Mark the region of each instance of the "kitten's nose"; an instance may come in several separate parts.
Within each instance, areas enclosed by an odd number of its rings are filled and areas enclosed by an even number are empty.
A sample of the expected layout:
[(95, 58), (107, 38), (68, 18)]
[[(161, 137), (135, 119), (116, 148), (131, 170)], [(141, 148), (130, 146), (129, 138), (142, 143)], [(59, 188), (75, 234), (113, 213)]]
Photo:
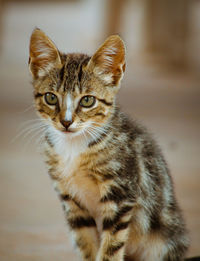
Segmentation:
[(66, 131), (72, 123), (72, 122), (70, 119), (69, 121), (65, 120), (61, 120), (61, 124), (65, 127)]

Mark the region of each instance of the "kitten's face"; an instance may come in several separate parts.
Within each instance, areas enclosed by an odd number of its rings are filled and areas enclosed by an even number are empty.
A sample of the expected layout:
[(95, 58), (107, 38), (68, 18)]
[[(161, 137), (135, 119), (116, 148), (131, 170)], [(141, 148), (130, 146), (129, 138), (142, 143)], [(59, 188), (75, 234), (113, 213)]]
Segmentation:
[(47, 36), (41, 30), (35, 29), (31, 37), (30, 48), (30, 69), (33, 76), (33, 80), (36, 107), (42, 118), (46, 119), (47, 123), (68, 136), (90, 135), (96, 138), (103, 128), (114, 111), (115, 95), (119, 87), (119, 84), (123, 74), (125, 62), (124, 59), (124, 46), (122, 40), (117, 36), (111, 36), (97, 51), (91, 58), (86, 55), (80, 54), (61, 54)]

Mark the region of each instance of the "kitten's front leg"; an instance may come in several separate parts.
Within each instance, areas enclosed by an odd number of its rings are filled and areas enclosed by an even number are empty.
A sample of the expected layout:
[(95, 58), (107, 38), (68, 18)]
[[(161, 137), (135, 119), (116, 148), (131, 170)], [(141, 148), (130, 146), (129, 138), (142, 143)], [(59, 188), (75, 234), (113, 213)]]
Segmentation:
[(61, 195), (61, 198), (67, 221), (71, 230), (73, 233), (75, 240), (76, 245), (79, 249), (82, 260), (87, 261), (94, 261), (96, 258), (98, 246), (99, 245), (96, 226), (95, 220), (89, 215), (88, 211), (79, 204), (76, 200), (72, 198), (68, 195)]
[(131, 219), (131, 215), (132, 205), (129, 203), (125, 202), (118, 204), (116, 202), (107, 200), (109, 201), (102, 203), (102, 228), (101, 243), (99, 251), (97, 257), (96, 261), (120, 261), (124, 260), (124, 256), (125, 244), (127, 240), (128, 236), (129, 228), (129, 224)]

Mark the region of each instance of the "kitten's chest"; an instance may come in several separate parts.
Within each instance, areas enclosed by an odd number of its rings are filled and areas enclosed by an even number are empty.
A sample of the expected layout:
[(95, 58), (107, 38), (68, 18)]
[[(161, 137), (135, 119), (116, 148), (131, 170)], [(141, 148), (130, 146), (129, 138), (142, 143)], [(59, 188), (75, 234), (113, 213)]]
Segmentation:
[(86, 153), (87, 147), (81, 147), (79, 143), (70, 143), (61, 141), (62, 143), (55, 144), (53, 150), (53, 154), (57, 155), (60, 160), (58, 161), (57, 170), (58, 178), (55, 182), (55, 185), (58, 191), (62, 194), (68, 194), (75, 198), (80, 204), (89, 211), (90, 215), (94, 217), (97, 223), (98, 228), (100, 223), (99, 219), (100, 213), (100, 191), (99, 189), (100, 187), (93, 177), (91, 171), (88, 170), (87, 165), (83, 164), (83, 161), (86, 162), (84, 156)]
[(98, 205), (100, 201), (100, 192), (98, 183), (94, 179), (91, 172), (86, 167), (82, 168), (81, 160), (82, 156), (78, 154), (73, 157), (72, 158), (70, 152), (68, 157), (61, 157), (62, 173), (59, 179), (57, 186), (61, 193), (66, 193), (77, 199), (81, 205), (88, 209), (90, 213), (95, 219), (99, 214), (99, 210)]

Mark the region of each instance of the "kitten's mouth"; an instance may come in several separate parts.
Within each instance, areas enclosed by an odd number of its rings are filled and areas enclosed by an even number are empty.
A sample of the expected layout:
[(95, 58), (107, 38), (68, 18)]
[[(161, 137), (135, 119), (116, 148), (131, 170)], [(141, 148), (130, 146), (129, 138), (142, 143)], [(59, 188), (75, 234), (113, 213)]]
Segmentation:
[(70, 137), (74, 137), (84, 134), (81, 132), (83, 131), (79, 129), (76, 129), (72, 130), (62, 130), (62, 133), (66, 135), (67, 137), (69, 134)]
[(74, 130), (70, 129), (64, 129), (61, 131), (65, 134), (74, 134), (78, 132), (78, 130), (72, 129)]
[(62, 130), (62, 132), (67, 134), (68, 133), (74, 133), (76, 131), (68, 130), (64, 129), (66, 130)]

